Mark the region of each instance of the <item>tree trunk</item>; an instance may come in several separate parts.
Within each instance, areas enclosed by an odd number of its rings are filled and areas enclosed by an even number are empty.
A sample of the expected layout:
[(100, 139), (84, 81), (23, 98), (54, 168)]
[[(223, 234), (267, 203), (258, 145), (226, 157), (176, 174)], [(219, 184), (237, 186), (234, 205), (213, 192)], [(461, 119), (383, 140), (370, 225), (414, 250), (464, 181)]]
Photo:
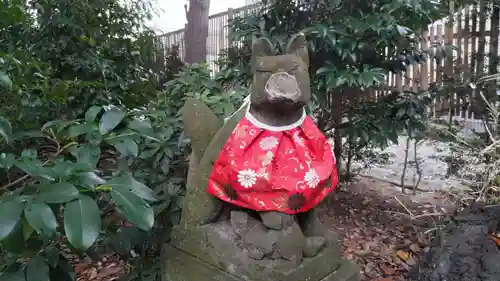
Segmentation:
[(208, 26), (209, 16), (210, 0), (189, 0), (189, 9), (186, 8), (187, 25), (185, 33), (185, 62), (190, 63), (204, 63), (207, 59), (207, 48)]

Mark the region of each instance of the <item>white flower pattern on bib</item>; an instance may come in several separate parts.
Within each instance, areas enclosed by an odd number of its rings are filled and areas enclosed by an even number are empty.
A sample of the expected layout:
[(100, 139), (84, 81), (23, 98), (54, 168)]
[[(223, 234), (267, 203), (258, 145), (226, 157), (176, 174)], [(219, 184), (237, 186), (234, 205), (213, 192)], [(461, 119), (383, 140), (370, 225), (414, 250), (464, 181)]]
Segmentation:
[(266, 150), (270, 150), (275, 148), (278, 144), (278, 139), (275, 137), (271, 136), (263, 138), (260, 142), (260, 145), (261, 149)]
[(257, 179), (257, 173), (251, 169), (247, 169), (245, 170), (239, 171), (238, 176), (237, 175), (239, 184), (242, 186), (246, 188), (250, 188), (251, 187), (256, 183)]

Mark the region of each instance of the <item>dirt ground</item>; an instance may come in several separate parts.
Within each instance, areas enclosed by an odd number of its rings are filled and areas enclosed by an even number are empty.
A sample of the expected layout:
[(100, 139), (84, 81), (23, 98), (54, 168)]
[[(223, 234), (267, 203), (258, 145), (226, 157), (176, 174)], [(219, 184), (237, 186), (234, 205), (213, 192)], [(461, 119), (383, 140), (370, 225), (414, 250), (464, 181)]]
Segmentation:
[[(453, 211), (453, 206), (445, 194), (433, 192), (413, 194), (409, 191), (404, 195), (399, 188), (387, 183), (365, 178), (360, 178), (349, 184), (340, 186), (321, 209), (322, 219), (327, 226), (340, 234), (344, 254), (346, 258), (357, 263), (361, 270), (363, 281), (404, 281), (407, 270), (416, 262), (429, 245), (429, 241), (444, 215)], [(97, 263), (88, 260), (76, 262), (76, 269), (79, 281), (111, 281), (128, 274), (130, 266), (115, 255), (111, 254), (101, 258)]]
[(448, 214), (455, 209), (444, 193), (430, 192), (414, 194), (410, 191), (403, 195), (399, 188), (384, 182), (362, 178), (345, 186), (340, 186), (322, 210), (322, 219), (331, 229), (335, 230), (340, 234), (345, 257), (357, 263), (361, 269), (363, 281), (394, 281), (405, 280), (406, 273), (410, 266), (414, 265), (422, 253), (426, 251), (434, 231), (439, 227), (444, 214)]

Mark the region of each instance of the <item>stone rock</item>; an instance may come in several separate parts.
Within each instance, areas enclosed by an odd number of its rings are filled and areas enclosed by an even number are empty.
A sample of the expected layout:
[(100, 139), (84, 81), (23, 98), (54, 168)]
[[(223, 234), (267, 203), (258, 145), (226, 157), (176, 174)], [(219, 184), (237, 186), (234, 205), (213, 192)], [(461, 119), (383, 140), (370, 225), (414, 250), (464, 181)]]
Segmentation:
[(248, 253), (250, 258), (257, 260), (262, 260), (266, 254), (264, 251), (256, 247), (251, 246), (249, 247), (248, 248)]
[(263, 224), (259, 223), (252, 226), (248, 231), (243, 237), (242, 240), (247, 244), (262, 250), (266, 254), (272, 253), (274, 244), (275, 244), (278, 238), (276, 235), (272, 235), (271, 230), (268, 230)]
[(234, 210), (230, 212), (230, 219), (231, 225), (233, 228), (235, 232), (239, 237), (243, 237), (253, 225), (251, 219), (251, 218), (247, 212)]
[(298, 266), (302, 260), (302, 254), (305, 243), (305, 238), (298, 224), (294, 222), (292, 225), (283, 230), (278, 232), (278, 238), (275, 244), (275, 248), (282, 258), (289, 261), (296, 262)]
[(317, 255), (322, 249), (325, 245), (327, 240), (323, 237), (319, 236), (315, 236), (313, 237), (307, 237), (305, 240), (305, 247), (304, 245), (303, 253), (304, 257), (312, 257)]
[(467, 209), (466, 209), (453, 218), (449, 224), (435, 239), (429, 251), (425, 253), (420, 261), (409, 270), (409, 280), (416, 281), (464, 281), (468, 280), (481, 281), (496, 281), (500, 280), (500, 250), (495, 240), (491, 238), (491, 233), (500, 231), (500, 206), (485, 206), (481, 204), (475, 204)]
[(264, 213), (260, 213), (260, 216), (264, 225), (270, 229), (279, 230), (283, 229), (285, 226), (285, 224), (289, 226), (290, 225), (293, 218), (292, 216), (276, 212), (262, 212)]

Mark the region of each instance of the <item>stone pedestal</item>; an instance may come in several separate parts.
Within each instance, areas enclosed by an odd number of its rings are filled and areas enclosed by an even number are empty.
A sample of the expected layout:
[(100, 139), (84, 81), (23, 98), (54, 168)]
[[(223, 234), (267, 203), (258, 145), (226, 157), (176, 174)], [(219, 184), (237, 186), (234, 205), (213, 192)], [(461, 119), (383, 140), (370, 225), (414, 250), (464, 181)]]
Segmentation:
[[(191, 138), (192, 149), (185, 196), (183, 201), (181, 221), (172, 231), (171, 240), (162, 251), (163, 258), (162, 281), (360, 281), (360, 275), (357, 266), (342, 259), (342, 255), (336, 234), (323, 225), (315, 208), (296, 215), (285, 214), (304, 207), (304, 193), (291, 193), (293, 185), (299, 186), (290, 179), (290, 186), (273, 195), (275, 208), (265, 211), (259, 210), (243, 210), (235, 206), (227, 199), (235, 194), (231, 181), (225, 180), (217, 191), (222, 193), (227, 204), (208, 193), (207, 188), (212, 171), (221, 151), (248, 110), (259, 116), (259, 120), (266, 124), (295, 124), (298, 115), (303, 115), (303, 107), (311, 98), (308, 68), (309, 60), (307, 39), (301, 34), (293, 35), (287, 46), (286, 55), (275, 56), (273, 43), (261, 37), (252, 44), (252, 62), (267, 71), (255, 72), (251, 95), (251, 104), (241, 108), (223, 124), (219, 123), (216, 115), (205, 105), (194, 99), (188, 99), (182, 113), (186, 135)], [(333, 180), (333, 164), (331, 179), (323, 178), (316, 188), (319, 193), (336, 184)], [(246, 192), (247, 200), (258, 200), (258, 196)], [(275, 102), (275, 97), (270, 96), (270, 91), (279, 96), (284, 102)], [(253, 134), (252, 130), (240, 129), (246, 136)], [(259, 193), (266, 192), (263, 186), (253, 190)], [(276, 117), (276, 112), (286, 112), (285, 116)], [(281, 176), (281, 168), (272, 166), (279, 171), (275, 177)], [(303, 163), (309, 166), (313, 162), (312, 158)], [(271, 169), (262, 163), (261, 167), (266, 171)], [(276, 81), (273, 77), (282, 77)], [(287, 70), (293, 70), (293, 75)], [(331, 159), (325, 159), (331, 164)]]
[(272, 263), (268, 263), (267, 266), (263, 264), (260, 272), (249, 273), (249, 276), (238, 274), (242, 268), (231, 268), (230, 264), (226, 270), (210, 264), (171, 245), (166, 245), (164, 250), (163, 265), (163, 276), (162, 280), (167, 281), (359, 281), (360, 277), (359, 268), (354, 264), (345, 260), (339, 259), (338, 249), (330, 248), (325, 249), (322, 253), (313, 258), (306, 259), (298, 266), (290, 270), (284, 271), (274, 268)]

